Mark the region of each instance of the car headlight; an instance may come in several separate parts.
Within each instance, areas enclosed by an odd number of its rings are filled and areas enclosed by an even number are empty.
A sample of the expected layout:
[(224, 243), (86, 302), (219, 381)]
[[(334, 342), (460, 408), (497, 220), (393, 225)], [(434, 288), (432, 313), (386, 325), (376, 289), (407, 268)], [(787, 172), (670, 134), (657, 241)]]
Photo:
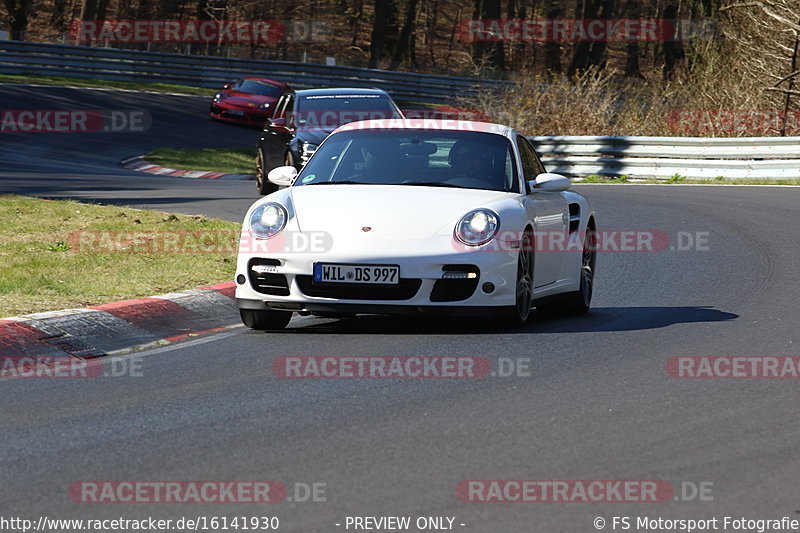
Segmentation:
[(266, 102), (261, 104), (258, 106), (258, 109), (263, 110), (270, 108), (271, 104), (270, 102)]
[(224, 96), (224, 94), (220, 92), (219, 92), (214, 95), (213, 100), (214, 102), (218, 102), (222, 100)]
[(500, 221), (498, 215), (494, 212), (488, 209), (478, 209), (468, 213), (460, 219), (455, 228), (455, 237), (461, 242), (470, 246), (480, 246), (492, 240), (499, 229), (500, 225)]
[(249, 231), (257, 238), (268, 239), (276, 235), (284, 228), (288, 217), (286, 210), (283, 206), (277, 203), (267, 203), (260, 206), (253, 211), (250, 217), (249, 224)]

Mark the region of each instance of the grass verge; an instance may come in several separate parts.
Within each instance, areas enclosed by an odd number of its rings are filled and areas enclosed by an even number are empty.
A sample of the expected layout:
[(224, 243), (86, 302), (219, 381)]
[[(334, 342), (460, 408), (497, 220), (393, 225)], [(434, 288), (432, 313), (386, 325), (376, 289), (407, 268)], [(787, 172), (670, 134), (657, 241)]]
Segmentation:
[(132, 82), (58, 76), (24, 75), (16, 75), (0, 74), (0, 82), (48, 85), (61, 85), (96, 88), (122, 89), (196, 95), (213, 96), (218, 89), (205, 88), (174, 84), (137, 82)]
[(250, 174), (255, 174), (255, 150), (251, 149), (217, 148), (184, 149), (164, 148), (157, 148), (144, 158), (150, 163), (170, 168), (192, 170)]
[(43, 311), (93, 305), (124, 299), (141, 297), (216, 283), (233, 278), (240, 224), (203, 217), (59, 200), (55, 201), (12, 195), (0, 195), (0, 252), (0, 317)]

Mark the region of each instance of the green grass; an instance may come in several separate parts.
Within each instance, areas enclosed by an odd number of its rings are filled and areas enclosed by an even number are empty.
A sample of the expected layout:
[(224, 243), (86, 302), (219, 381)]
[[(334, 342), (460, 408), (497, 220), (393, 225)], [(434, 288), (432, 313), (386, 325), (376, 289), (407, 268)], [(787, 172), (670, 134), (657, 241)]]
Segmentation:
[(625, 183), (629, 182), (629, 176), (625, 175), (621, 176), (612, 176), (591, 175), (583, 178), (579, 183)]
[(185, 149), (164, 148), (155, 148), (145, 159), (151, 163), (170, 168), (192, 170), (250, 174), (255, 174), (255, 149), (215, 148)]
[(575, 184), (586, 183), (602, 183), (606, 184), (621, 183), (666, 184), (693, 184), (716, 185), (787, 185), (800, 186), (800, 179), (731, 179), (722, 177), (718, 177), (711, 179), (692, 179), (676, 174), (670, 178), (664, 179), (634, 179), (629, 176), (609, 177), (610, 176), (591, 175), (584, 178), (580, 181), (576, 181)]
[(142, 297), (216, 283), (232, 279), (234, 272), (240, 224), (203, 217), (66, 201), (55, 201), (12, 195), (0, 195), (0, 276), (0, 318), (43, 311), (93, 305), (124, 299)]
[(218, 89), (205, 88), (174, 84), (120, 81), (58, 76), (24, 75), (16, 75), (0, 74), (0, 82), (48, 85), (65, 85), (82, 87), (139, 90), (146, 91), (173, 93), (192, 95), (213, 96)]

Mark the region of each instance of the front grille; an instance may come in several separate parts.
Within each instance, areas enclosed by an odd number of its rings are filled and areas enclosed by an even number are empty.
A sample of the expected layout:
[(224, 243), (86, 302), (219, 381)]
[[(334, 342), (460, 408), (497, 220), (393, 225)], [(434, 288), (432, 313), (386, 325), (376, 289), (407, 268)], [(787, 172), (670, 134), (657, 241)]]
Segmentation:
[(244, 122), (249, 120), (249, 118), (245, 115), (240, 115), (232, 114), (226, 110), (223, 110), (222, 115), (223, 116), (227, 118)]
[(581, 216), (580, 212), (580, 208), (579, 204), (570, 204), (569, 207), (570, 222), (569, 229), (569, 233), (571, 234), (578, 230)]
[(312, 276), (304, 275), (297, 275), (296, 280), (299, 288), (304, 295), (311, 297), (317, 297), (360, 300), (408, 300), (415, 296), (421, 285), (421, 279), (401, 278), (398, 285), (387, 286), (371, 284), (348, 283), (344, 284), (336, 283), (314, 283)]
[(445, 272), (451, 272), (474, 273), (476, 277), (472, 278), (441, 279), (436, 281), (430, 295), (430, 300), (435, 302), (458, 301), (467, 299), (473, 295), (478, 285), (479, 279), (479, 270), (477, 266), (473, 265), (446, 265), (441, 269)]
[(254, 258), (248, 263), (248, 272), (251, 285), (254, 290), (260, 293), (281, 296), (288, 296), (290, 293), (287, 279), (285, 275), (276, 273), (263, 273), (254, 271), (252, 267), (260, 265), (279, 266), (281, 261), (273, 259)]

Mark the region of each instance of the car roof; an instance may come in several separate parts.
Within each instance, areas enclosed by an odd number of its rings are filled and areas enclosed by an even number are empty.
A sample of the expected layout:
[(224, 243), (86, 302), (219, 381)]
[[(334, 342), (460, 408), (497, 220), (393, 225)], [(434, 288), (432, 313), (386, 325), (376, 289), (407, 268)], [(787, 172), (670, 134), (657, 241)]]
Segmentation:
[(358, 130), (407, 130), (411, 129), (422, 130), (465, 131), (470, 131), (495, 134), (509, 137), (514, 130), (511, 127), (499, 124), (476, 121), (470, 121), (450, 119), (376, 119), (353, 122), (340, 126), (333, 133)]
[(377, 94), (389, 96), (385, 91), (378, 89), (352, 88), (322, 88), (320, 89), (309, 89), (297, 90), (296, 93), (299, 96), (313, 96), (336, 95), (373, 95)]

